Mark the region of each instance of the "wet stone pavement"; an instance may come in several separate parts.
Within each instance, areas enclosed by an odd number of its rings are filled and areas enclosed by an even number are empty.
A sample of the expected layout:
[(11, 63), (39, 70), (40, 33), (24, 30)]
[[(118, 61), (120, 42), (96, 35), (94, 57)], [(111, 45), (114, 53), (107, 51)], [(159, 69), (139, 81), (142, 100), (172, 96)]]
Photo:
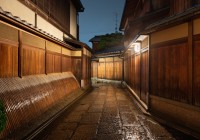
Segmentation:
[(76, 140), (92, 140), (90, 139), (99, 140), (121, 140), (125, 139), (130, 140), (159, 140), (163, 140), (174, 139), (168, 131), (151, 118), (143, 114), (135, 105), (133, 100), (131, 100), (127, 92), (118, 85), (104, 84), (105, 85), (100, 85), (94, 88), (94, 90), (86, 95), (73, 106), (68, 112), (64, 113), (62, 117), (57, 121), (56, 121), (51, 130), (48, 131), (46, 135), (43, 139), (52, 140), (63, 140), (67, 139)]

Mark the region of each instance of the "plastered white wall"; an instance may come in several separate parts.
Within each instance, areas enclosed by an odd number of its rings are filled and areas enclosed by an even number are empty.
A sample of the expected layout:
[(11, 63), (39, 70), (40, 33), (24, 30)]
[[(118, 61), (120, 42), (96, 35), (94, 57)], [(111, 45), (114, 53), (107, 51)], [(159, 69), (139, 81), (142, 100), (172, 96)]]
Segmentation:
[(35, 25), (35, 12), (34, 12), (21, 3), (17, 0), (0, 0), (0, 7), (5, 11), (11, 12), (13, 16), (17, 16), (21, 18), (22, 20), (26, 20), (27, 22), (33, 24), (31, 25)]
[(38, 14), (37, 19), (37, 26), (40, 30), (41, 29), (46, 32), (58, 38), (63, 41), (63, 32), (58, 29), (47, 21), (40, 16)]
[(77, 24), (76, 13), (76, 9), (72, 2), (70, 0), (70, 33), (73, 37), (77, 38)]

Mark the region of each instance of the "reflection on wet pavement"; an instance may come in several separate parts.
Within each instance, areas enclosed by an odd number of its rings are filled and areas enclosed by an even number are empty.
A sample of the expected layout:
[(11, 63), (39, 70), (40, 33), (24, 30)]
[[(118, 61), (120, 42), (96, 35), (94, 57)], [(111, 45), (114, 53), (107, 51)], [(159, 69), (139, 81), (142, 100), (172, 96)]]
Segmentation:
[(48, 134), (44, 139), (52, 140), (57, 139), (62, 140), (60, 139), (85, 140), (93, 139), (102, 140), (107, 140), (105, 139), (114, 140), (119, 140), (123, 139), (130, 140), (147, 140), (174, 139), (170, 133), (166, 129), (160, 125), (155, 121), (149, 117), (144, 115), (140, 111), (136, 106), (124, 89), (117, 85), (105, 84), (107, 85), (101, 85), (97, 87), (90, 93), (83, 97), (69, 112), (64, 114), (64, 115)]

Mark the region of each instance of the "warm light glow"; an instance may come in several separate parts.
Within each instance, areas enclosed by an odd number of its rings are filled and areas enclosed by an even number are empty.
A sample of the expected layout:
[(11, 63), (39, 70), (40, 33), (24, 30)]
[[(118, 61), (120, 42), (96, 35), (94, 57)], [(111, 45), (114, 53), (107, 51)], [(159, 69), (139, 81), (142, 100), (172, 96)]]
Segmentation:
[(134, 50), (137, 54), (138, 52), (139, 54), (141, 47), (140, 43), (134, 43)]

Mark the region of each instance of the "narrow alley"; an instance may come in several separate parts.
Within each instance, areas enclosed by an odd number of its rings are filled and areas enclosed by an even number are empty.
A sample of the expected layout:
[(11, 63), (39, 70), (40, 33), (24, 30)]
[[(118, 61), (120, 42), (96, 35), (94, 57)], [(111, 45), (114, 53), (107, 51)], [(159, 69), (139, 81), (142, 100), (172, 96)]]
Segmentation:
[(200, 140), (200, 12), (200, 0), (91, 0), (0, 0), (0, 140), (76, 140), (100, 140), (169, 140), (173, 139), (180, 140)]
[(108, 139), (111, 140), (134, 139), (138, 140), (155, 139), (175, 139), (163, 127), (149, 117), (141, 113), (141, 112), (136, 106), (133, 101), (130, 97), (128, 93), (118, 85), (106, 84), (102, 84), (95, 87), (93, 91), (86, 95), (74, 106), (68, 111), (60, 118), (52, 124), (52, 130), (48, 130), (46, 133), (46, 137), (41, 139), (56, 140), (54, 139), (61, 140), (67, 139), (78, 140), (100, 139), (104, 140)]

